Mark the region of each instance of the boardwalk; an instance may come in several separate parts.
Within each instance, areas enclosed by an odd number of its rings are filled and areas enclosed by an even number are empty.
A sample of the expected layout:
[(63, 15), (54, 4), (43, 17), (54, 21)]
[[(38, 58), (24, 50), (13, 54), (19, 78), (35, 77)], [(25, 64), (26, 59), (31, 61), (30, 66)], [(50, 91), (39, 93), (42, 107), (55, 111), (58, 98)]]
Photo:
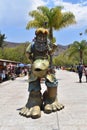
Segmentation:
[[(76, 73), (72, 72), (68, 72), (64, 70), (57, 70), (56, 75), (59, 81), (58, 94), (59, 102), (65, 105), (65, 107), (63, 110), (49, 114), (45, 114), (42, 110), (41, 118), (37, 119), (34, 119), (23, 117), (19, 115), (19, 109), (25, 105), (28, 97), (28, 93), (27, 88), (28, 90), (27, 76), (25, 77), (17, 78), (16, 80), (12, 81), (11, 80), (0, 84), (0, 130), (87, 130), (87, 83), (85, 83), (85, 78), (83, 75), (83, 82), (81, 83), (78, 82), (78, 76)], [(42, 92), (44, 91), (45, 87), (44, 83), (42, 83)]]

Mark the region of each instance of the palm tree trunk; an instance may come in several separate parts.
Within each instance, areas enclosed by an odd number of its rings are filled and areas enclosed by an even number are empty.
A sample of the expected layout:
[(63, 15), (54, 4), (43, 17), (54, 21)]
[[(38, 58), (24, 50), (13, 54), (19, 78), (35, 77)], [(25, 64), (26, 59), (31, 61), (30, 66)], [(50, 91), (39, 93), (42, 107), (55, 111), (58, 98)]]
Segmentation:
[(53, 29), (51, 27), (49, 30), (49, 37), (50, 43), (52, 43), (53, 35)]
[[(49, 30), (49, 38), (51, 47), (52, 47), (52, 43), (53, 35), (53, 31), (51, 27)], [(50, 55), (50, 68), (52, 68), (52, 58), (53, 60), (52, 56), (53, 57), (51, 53)]]

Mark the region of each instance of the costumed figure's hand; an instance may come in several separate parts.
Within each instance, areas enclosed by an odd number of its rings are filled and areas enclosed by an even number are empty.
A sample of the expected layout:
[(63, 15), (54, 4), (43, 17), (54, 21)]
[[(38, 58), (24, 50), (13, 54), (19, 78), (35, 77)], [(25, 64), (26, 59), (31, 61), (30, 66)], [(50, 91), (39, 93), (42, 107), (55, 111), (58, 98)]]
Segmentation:
[(33, 55), (30, 53), (26, 52), (26, 56), (32, 65), (33, 61)]
[(54, 42), (53, 44), (49, 44), (49, 55), (54, 53), (57, 48), (57, 46)]

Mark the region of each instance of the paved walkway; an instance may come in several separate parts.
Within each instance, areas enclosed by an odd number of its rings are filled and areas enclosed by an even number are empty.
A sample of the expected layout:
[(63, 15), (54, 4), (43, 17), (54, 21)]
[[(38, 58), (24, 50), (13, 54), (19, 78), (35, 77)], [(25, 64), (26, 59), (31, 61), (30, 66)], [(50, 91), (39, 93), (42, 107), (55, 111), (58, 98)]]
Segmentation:
[[(37, 119), (33, 119), (24, 117), (19, 115), (19, 109), (25, 105), (28, 97), (28, 93), (27, 88), (28, 90), (27, 76), (25, 77), (17, 78), (16, 80), (12, 81), (11, 80), (0, 84), (0, 130), (87, 130), (87, 83), (85, 83), (85, 78), (83, 75), (83, 82), (81, 83), (78, 82), (78, 76), (76, 73), (72, 72), (68, 72), (64, 70), (57, 70), (56, 75), (59, 81), (58, 94), (59, 102), (65, 105), (65, 107), (63, 110), (49, 114), (45, 114), (42, 110), (41, 118)], [(45, 86), (43, 82), (42, 85), (42, 93), (46, 87)]]

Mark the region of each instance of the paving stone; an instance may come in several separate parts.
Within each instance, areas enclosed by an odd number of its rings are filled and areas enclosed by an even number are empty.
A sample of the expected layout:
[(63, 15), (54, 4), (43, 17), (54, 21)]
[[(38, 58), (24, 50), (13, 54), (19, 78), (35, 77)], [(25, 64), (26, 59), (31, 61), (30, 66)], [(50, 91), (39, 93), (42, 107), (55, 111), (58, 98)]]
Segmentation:
[[(23, 77), (15, 78), (17, 79), (13, 81), (11, 80), (7, 81), (0, 84), (0, 130), (87, 130), (87, 84), (85, 81), (85, 76), (83, 76), (82, 81), (82, 83), (79, 83), (78, 80), (78, 74), (74, 72), (69, 72), (65, 70), (56, 70), (56, 76), (58, 79), (58, 98), (59, 102), (65, 105), (65, 107), (63, 110), (49, 114), (45, 114), (42, 110), (41, 113), (41, 118), (37, 119), (33, 119), (24, 117), (19, 115), (19, 110), (26, 104), (29, 93), (28, 92), (28, 84), (27, 80), (28, 78), (27, 76)], [(45, 91), (46, 87), (43, 81), (41, 85), (42, 87), (42, 93)]]

